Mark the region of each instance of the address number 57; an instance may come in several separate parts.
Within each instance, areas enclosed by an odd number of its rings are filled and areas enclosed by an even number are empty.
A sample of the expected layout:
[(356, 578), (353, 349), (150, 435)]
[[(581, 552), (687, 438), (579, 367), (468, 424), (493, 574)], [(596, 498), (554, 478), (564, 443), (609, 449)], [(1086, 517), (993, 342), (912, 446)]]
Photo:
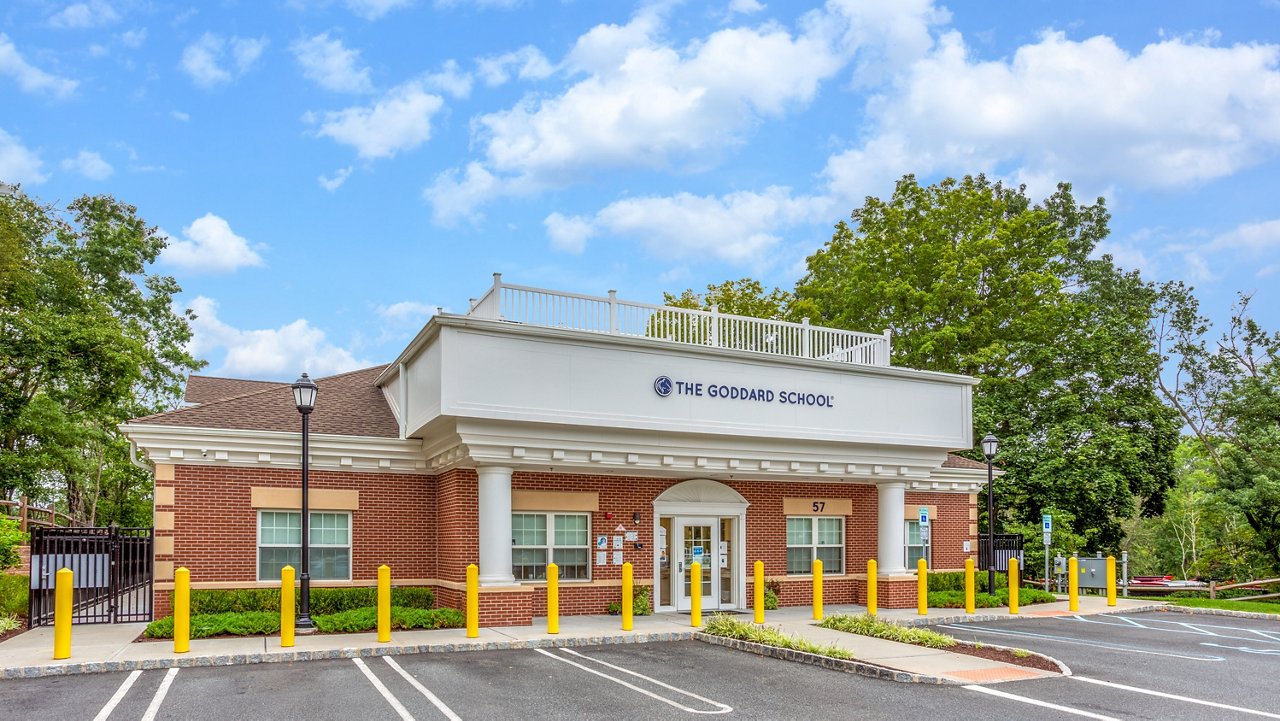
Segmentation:
[(822, 512), (825, 508), (825, 501), (814, 501), (812, 504), (812, 508), (813, 512)]

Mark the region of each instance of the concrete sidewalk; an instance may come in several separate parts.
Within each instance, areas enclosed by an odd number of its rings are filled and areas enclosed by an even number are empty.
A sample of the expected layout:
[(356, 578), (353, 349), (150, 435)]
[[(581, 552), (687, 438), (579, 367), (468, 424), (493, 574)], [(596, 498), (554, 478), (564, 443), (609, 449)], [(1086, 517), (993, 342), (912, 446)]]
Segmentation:
[[(562, 616), (558, 636), (545, 633), (545, 619), (536, 619), (533, 626), (482, 628), (477, 639), (466, 639), (465, 629), (394, 631), (389, 643), (378, 643), (374, 633), (297, 636), (295, 648), (281, 648), (279, 636), (191, 640), (189, 653), (174, 654), (172, 641), (136, 642), (146, 624), (82, 625), (73, 626), (71, 659), (53, 661), (53, 628), (40, 627), (0, 643), (0, 679), (161, 668), (271, 663), (369, 656), (687, 640), (705, 636), (690, 626), (689, 614), (666, 613), (634, 618), (634, 631), (621, 632), (619, 616)], [(854, 654), (858, 672), (897, 680), (938, 683), (987, 683), (1034, 678), (1053, 674), (981, 658), (828, 630), (814, 626), (811, 606), (786, 608), (766, 613), (766, 624), (816, 642), (840, 646)], [(999, 609), (981, 609), (982, 613), (969, 616), (960, 609), (933, 609), (923, 618), (910, 609), (881, 609), (880, 618), (911, 625), (1068, 615), (1067, 601), (1024, 607), (1022, 615), (1012, 617)], [(1108, 608), (1102, 597), (1081, 597), (1079, 613), (1134, 612), (1163, 607), (1145, 600), (1121, 599), (1117, 607)], [(865, 606), (826, 606), (825, 615), (865, 613)], [(740, 614), (736, 617), (749, 621), (751, 614)]]

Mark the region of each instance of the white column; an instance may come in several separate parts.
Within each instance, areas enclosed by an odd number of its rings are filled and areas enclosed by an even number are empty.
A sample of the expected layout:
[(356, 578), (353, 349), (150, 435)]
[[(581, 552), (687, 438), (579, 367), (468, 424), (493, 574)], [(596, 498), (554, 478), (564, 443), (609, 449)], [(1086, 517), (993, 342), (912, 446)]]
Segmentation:
[(481, 585), (508, 585), (514, 583), (512, 572), (512, 495), (511, 490), (512, 468), (500, 466), (482, 466), (478, 468), (479, 558), (479, 581)]
[(878, 500), (878, 547), (877, 562), (879, 574), (902, 574), (908, 572), (904, 563), (905, 496), (906, 482), (890, 482), (877, 484)]

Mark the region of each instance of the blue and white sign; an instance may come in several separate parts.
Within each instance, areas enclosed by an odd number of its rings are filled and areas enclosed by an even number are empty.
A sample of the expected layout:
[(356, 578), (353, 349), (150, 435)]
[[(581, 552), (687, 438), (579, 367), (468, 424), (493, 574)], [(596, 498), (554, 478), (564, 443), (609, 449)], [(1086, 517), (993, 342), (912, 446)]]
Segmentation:
[(819, 393), (780, 388), (763, 388), (732, 385), (713, 382), (695, 382), (673, 379), (664, 375), (656, 378), (653, 383), (654, 392), (663, 399), (672, 395), (792, 405), (829, 408), (834, 408), (834, 395)]
[(1048, 514), (1044, 514), (1042, 517), (1043, 529), (1044, 533), (1052, 533), (1052, 515)]
[(704, 547), (700, 546), (694, 546), (692, 550), (692, 556), (694, 562), (701, 562), (703, 558), (704, 552)]
[(928, 526), (930, 523), (928, 507), (919, 507), (919, 522), (921, 526)]

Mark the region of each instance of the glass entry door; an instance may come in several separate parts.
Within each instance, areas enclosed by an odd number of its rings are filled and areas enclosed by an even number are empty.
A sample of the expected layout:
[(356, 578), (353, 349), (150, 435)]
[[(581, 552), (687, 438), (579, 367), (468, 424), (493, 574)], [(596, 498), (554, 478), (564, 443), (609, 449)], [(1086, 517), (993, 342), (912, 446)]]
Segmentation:
[[(675, 536), (671, 544), (676, 567), (677, 589), (676, 597), (678, 610), (690, 610), (692, 593), (701, 595), (701, 606), (703, 610), (719, 608), (721, 578), (720, 559), (720, 521), (716, 518), (677, 517), (675, 525)], [(691, 568), (695, 561), (701, 564), (699, 578), (693, 578)]]

